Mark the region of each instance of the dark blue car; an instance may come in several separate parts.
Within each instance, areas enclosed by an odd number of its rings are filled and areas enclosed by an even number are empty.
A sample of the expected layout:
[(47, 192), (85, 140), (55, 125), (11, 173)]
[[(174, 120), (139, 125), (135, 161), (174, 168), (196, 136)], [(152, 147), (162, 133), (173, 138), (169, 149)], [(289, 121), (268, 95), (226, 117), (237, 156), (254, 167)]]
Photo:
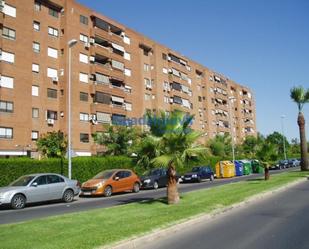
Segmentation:
[(209, 166), (200, 166), (196, 167), (193, 167), (191, 171), (191, 172), (186, 173), (183, 177), (182, 175), (182, 181), (185, 182), (200, 182), (205, 179), (210, 179), (208, 180), (213, 181), (214, 179), (214, 173), (211, 167)]

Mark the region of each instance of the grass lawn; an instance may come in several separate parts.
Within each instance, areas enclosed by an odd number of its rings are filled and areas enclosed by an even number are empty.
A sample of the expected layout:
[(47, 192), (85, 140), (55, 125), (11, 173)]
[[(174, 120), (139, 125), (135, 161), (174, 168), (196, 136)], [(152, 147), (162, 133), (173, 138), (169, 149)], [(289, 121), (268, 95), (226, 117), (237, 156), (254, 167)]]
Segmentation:
[(223, 207), (229, 205), (239, 202), (252, 195), (260, 193), (267, 190), (276, 188), (305, 176), (309, 173), (306, 172), (287, 172), (271, 176), (270, 181), (266, 182), (262, 180), (250, 180), (193, 192), (182, 195), (180, 204), (172, 206), (166, 205), (163, 200), (138, 203), (134, 203), (126, 205), (58, 216), (19, 223), (0, 226), (0, 248), (7, 249), (55, 249), (59, 248), (68, 249), (82, 249), (93, 248), (115, 242), (129, 237), (143, 234), (155, 229), (168, 226), (178, 221), (187, 219), (192, 216), (204, 213), (208, 213), (219, 207)]

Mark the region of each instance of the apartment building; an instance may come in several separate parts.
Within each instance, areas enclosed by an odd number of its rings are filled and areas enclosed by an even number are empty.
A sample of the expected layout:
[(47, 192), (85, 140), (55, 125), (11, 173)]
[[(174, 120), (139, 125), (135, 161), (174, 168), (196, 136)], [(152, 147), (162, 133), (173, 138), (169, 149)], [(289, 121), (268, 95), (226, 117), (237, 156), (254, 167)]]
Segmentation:
[(1, 31), (0, 50), (0, 156), (18, 156), (36, 152), (36, 141), (41, 134), (56, 130), (62, 131), (67, 135), (68, 123), (69, 40), (76, 39), (77, 43), (71, 48), (72, 80), (71, 96), (72, 100), (72, 145), (75, 155), (86, 156), (97, 153), (98, 147), (94, 144), (91, 134), (103, 131), (103, 124), (124, 122), (128, 125), (142, 124), (136, 121), (143, 116), (147, 110), (164, 110), (168, 113), (176, 108), (196, 116), (192, 128), (202, 132), (205, 140), (213, 137), (217, 134), (232, 133), (236, 143), (241, 141), (245, 136), (256, 134), (254, 97), (251, 90), (164, 46), (72, 0), (0, 0), (0, 27)]

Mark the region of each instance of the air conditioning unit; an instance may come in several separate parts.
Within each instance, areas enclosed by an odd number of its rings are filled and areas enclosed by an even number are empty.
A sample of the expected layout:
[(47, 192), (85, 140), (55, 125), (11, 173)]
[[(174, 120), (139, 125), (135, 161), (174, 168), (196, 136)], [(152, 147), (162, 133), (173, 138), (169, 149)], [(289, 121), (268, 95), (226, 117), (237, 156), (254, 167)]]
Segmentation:
[(54, 123), (54, 119), (47, 119), (47, 124), (49, 125), (53, 125)]
[(92, 46), (95, 42), (95, 39), (94, 38), (90, 38), (89, 41), (89, 42)]
[(52, 81), (55, 83), (57, 83), (59, 81), (58, 77), (52, 77)]
[(90, 43), (85, 43), (84, 46), (87, 50), (88, 49), (90, 48)]
[(95, 61), (95, 57), (94, 56), (90, 56), (89, 61), (92, 63), (96, 62)]
[(170, 98), (169, 102), (170, 100), (170, 103), (173, 103), (173, 98)]

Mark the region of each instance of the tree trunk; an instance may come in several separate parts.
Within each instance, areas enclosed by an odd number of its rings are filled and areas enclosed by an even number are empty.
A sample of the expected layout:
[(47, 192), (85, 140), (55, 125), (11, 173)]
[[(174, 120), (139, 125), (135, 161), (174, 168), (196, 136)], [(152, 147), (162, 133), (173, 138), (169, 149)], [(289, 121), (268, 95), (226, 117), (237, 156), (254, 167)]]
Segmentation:
[(177, 186), (176, 171), (175, 167), (173, 163), (171, 163), (168, 168), (168, 176), (167, 193), (167, 198), (168, 204), (177, 204), (179, 201), (179, 195)]
[(307, 144), (305, 132), (305, 120), (304, 116), (302, 112), (299, 112), (298, 117), (298, 124), (300, 133), (300, 137), (301, 155), (301, 170), (303, 171), (307, 171), (309, 170), (307, 148)]
[(265, 180), (269, 180), (270, 176), (269, 168), (267, 167), (265, 167), (264, 170)]

